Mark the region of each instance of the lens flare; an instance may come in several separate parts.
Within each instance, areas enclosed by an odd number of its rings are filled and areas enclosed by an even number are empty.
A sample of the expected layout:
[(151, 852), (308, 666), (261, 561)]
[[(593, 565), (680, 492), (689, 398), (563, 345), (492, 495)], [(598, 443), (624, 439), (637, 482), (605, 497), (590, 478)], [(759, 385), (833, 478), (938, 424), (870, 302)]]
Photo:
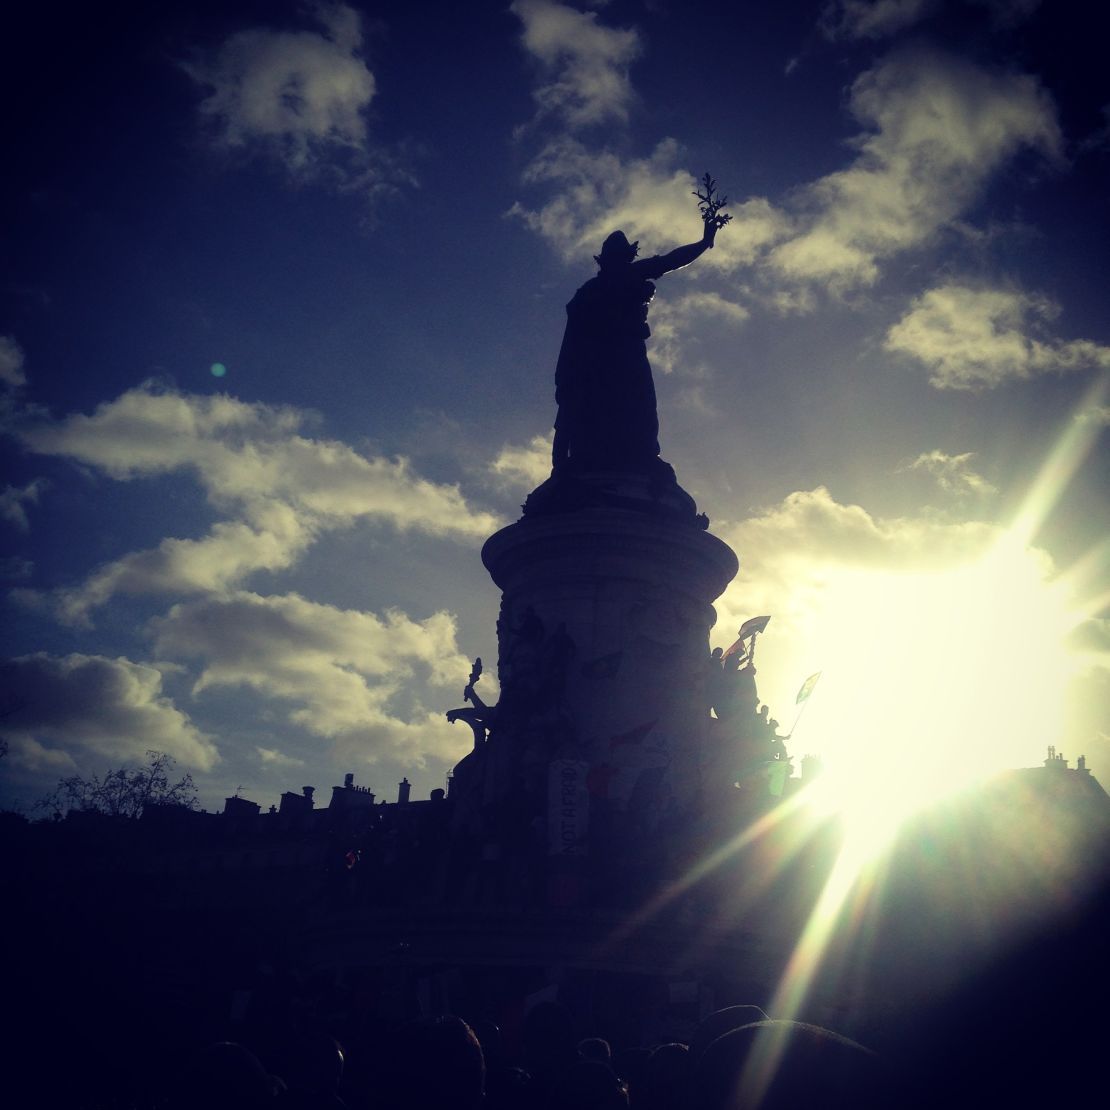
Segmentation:
[[(777, 1019), (799, 1018), (819, 977), (832, 973), (846, 999), (855, 991), (852, 952), (869, 951), (883, 898), (892, 889), (887, 871), (895, 841), (910, 819), (1004, 770), (1037, 765), (1062, 735), (1069, 688), (1090, 660), (1069, 644), (1079, 626), (1105, 609), (1108, 539), (1060, 574), (1036, 543), (1039, 531), (1093, 445), (1100, 426), (1080, 414), (1105, 403), (1110, 377), (1104, 377), (1090, 390), (1049, 454), (1009, 528), (985, 550), (959, 564), (938, 557), (934, 568), (907, 570), (831, 567), (811, 599), (819, 610), (799, 673), (824, 672), (805, 709), (802, 737), (792, 737), (792, 752), (817, 751), (826, 771), (689, 867), (688, 872), (626, 921), (608, 942), (616, 946), (712, 875), (729, 877), (729, 868), (761, 846), (776, 845), (767, 856), (780, 871), (805, 854), (822, 830), (836, 829), (838, 847), (797, 917), (798, 928), (767, 1010)], [(716, 912), (742, 922), (774, 876), (763, 870), (741, 882), (731, 903)], [(757, 1098), (772, 1082), (783, 1047), (771, 1039), (746, 1080)], [(977, 865), (952, 876), (952, 898), (973, 897)], [(1002, 879), (1021, 884), (1021, 860), (1013, 860)], [(710, 934), (715, 926), (706, 918), (700, 932)]]
[(828, 773), (804, 793), (817, 821), (839, 815), (844, 833), (841, 850), (800, 933), (769, 1009), (775, 1018), (797, 1017), (834, 941), (858, 932), (881, 885), (885, 855), (908, 818), (1000, 771), (1038, 763), (1061, 735), (1069, 685), (1081, 671), (1081, 657), (1067, 647), (1070, 634), (1104, 606), (1105, 544), (1063, 574), (1056, 574), (1047, 555), (1033, 546), (1040, 528), (1093, 445), (1098, 427), (1078, 416), (1105, 401), (1110, 379), (1103, 377), (1093, 386), (1047, 458), (1010, 527), (983, 557), (964, 565), (928, 573), (843, 572), (828, 586), (834, 602), (828, 623), (837, 633), (826, 647), (833, 652), (806, 722), (807, 736), (824, 735)]
[(1059, 743), (1068, 686), (1077, 673), (1077, 662), (1066, 647), (1067, 638), (1080, 619), (1065, 582), (1048, 578), (1043, 556), (1008, 535), (984, 557), (973, 564), (932, 574), (842, 573), (831, 590), (828, 623), (837, 630), (834, 661), (827, 666), (805, 722), (805, 739), (817, 738), (828, 769), (824, 791), (851, 820), (870, 823), (869, 839), (881, 843), (906, 815), (999, 770), (1038, 763), (1048, 745)]

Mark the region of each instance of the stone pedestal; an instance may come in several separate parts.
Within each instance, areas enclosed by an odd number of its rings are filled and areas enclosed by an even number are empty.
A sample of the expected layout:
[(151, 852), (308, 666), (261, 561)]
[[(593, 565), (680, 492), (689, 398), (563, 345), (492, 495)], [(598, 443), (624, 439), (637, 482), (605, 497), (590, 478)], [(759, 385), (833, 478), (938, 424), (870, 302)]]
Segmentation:
[(498, 625), (499, 679), (502, 689), (500, 726), (491, 735), (486, 756), (487, 802), (519, 786), (540, 791), (554, 761), (561, 761), (563, 778), (580, 776), (591, 799), (604, 799), (608, 810), (649, 809), (659, 813), (692, 803), (699, 787), (705, 726), (709, 716), (704, 690), (709, 658), (708, 636), (716, 618), (712, 604), (739, 569), (731, 548), (703, 529), (686, 494), (673, 485), (669, 505), (643, 483), (625, 477), (619, 490), (611, 482), (609, 503), (530, 515), (490, 537), (482, 552), (483, 561), (503, 595)]

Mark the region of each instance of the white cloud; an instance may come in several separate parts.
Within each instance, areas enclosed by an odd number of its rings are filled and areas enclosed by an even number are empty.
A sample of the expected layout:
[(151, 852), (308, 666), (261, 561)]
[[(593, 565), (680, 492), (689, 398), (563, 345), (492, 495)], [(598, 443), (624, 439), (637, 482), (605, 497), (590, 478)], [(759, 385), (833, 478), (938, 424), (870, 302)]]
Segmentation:
[(747, 320), (750, 314), (748, 309), (741, 305), (731, 301), (713, 291), (702, 291), (684, 294), (675, 303), (675, 308), (690, 315), (716, 318), (737, 325)]
[[(783, 311), (800, 311), (815, 302), (801, 290), (806, 283), (819, 282), (836, 292), (876, 280), (882, 261), (924, 244), (944, 228), (964, 219), (990, 178), (1023, 148), (1057, 159), (1063, 146), (1051, 100), (1030, 75), (988, 70), (960, 58), (918, 47), (895, 52), (856, 80), (851, 91), (850, 110), (865, 130), (850, 143), (857, 153), (849, 166), (798, 189), (786, 209), (757, 196), (729, 206), (734, 221), (719, 233), (716, 248), (697, 261), (700, 274), (758, 266)], [(645, 159), (627, 159), (609, 150), (594, 150), (567, 134), (548, 143), (526, 167), (524, 184), (549, 190), (549, 199), (535, 208), (518, 202), (510, 212), (543, 237), (568, 261), (586, 260), (596, 252), (607, 234), (618, 227), (641, 242), (641, 254), (663, 253), (689, 228), (691, 240), (701, 231), (690, 199), (696, 177), (681, 167), (679, 145), (667, 138)]]
[(280, 570), (291, 566), (322, 532), (372, 517), (398, 528), (463, 539), (485, 537), (502, 523), (495, 515), (471, 509), (456, 486), (431, 483), (415, 474), (406, 459), (366, 458), (342, 443), (299, 435), (309, 416), (292, 408), (246, 403), (225, 395), (201, 396), (159, 390), (148, 383), (98, 407), (92, 415), (74, 414), (59, 421), (30, 424), (19, 431), (24, 444), (39, 453), (66, 457), (96, 468), (121, 481), (180, 471), (191, 472), (203, 487), (211, 504), (231, 519), (216, 523), (207, 536), (199, 539), (166, 539), (155, 549), (131, 553), (93, 573), (83, 585), (57, 595), (63, 617), (77, 622), (116, 594), (192, 593), (231, 588), (255, 570)]
[(1091, 661), (1100, 663), (1104, 669), (1110, 670), (1110, 618), (1091, 617), (1075, 628), (1072, 639), (1072, 645), (1077, 651), (1081, 652)]
[(1027, 20), (1040, 5), (1041, 0), (967, 0), (973, 5), (987, 9), (993, 23), (997, 26), (1010, 26)]
[(535, 436), (524, 446), (506, 444), (489, 466), (494, 477), (507, 486), (527, 491), (536, 487), (551, 475), (552, 463), (552, 434)]
[(906, 471), (920, 471), (934, 478), (944, 491), (957, 495), (988, 495), (997, 492), (994, 486), (971, 467), (971, 460), (976, 456), (971, 452), (955, 455), (950, 455), (939, 450), (923, 453), (898, 469)]
[(896, 33), (922, 20), (940, 7), (940, 0), (830, 0), (822, 10), (819, 20), (820, 29), (829, 39), (880, 39)]
[(443, 611), (418, 622), (395, 610), (381, 616), (314, 603), (296, 595), (265, 597), (240, 591), (230, 596), (180, 603), (152, 624), (158, 651), (173, 656), (203, 659), (203, 668), (193, 690), (197, 694), (216, 687), (245, 687), (294, 704), (288, 719), (311, 734), (334, 742), (343, 754), (357, 753), (364, 762), (391, 757), (422, 767), (429, 758), (460, 757), (465, 749), (457, 732), (452, 732), (440, 712), (428, 712), (413, 697), (413, 683), (464, 684), (470, 663), (457, 649), (454, 618)]
[(1110, 427), (1110, 406), (1104, 405), (1095, 405), (1081, 410), (1075, 418), (1082, 423), (1089, 424), (1099, 427)]
[(243, 523), (217, 523), (203, 540), (164, 539), (156, 548), (128, 554), (94, 571), (81, 586), (59, 590), (54, 597), (57, 614), (67, 623), (85, 624), (91, 612), (117, 595), (144, 596), (163, 594), (191, 594), (224, 591), (258, 570), (277, 571), (291, 567), (316, 537), (312, 529), (305, 527), (291, 511), (283, 511), (287, 528), (254, 529)]
[(713, 291), (701, 290), (663, 300), (653, 307), (651, 326), (652, 336), (652, 365), (664, 373), (672, 373), (681, 369), (690, 370), (682, 355), (684, 345), (702, 322), (714, 319), (734, 327), (741, 325), (750, 315), (749, 310)]
[[(838, 629), (829, 625), (831, 613), (842, 613), (844, 590), (858, 597), (861, 582), (896, 575), (938, 575), (984, 556), (1003, 534), (998, 526), (978, 521), (950, 522), (918, 517), (878, 518), (859, 505), (839, 503), (824, 486), (791, 493), (780, 502), (739, 523), (718, 522), (713, 530), (737, 552), (741, 565), (739, 575), (715, 604), (723, 643), (746, 618), (763, 613), (773, 614), (773, 635), (763, 638), (761, 675), (778, 675), (778, 686), (761, 684), (760, 693), (785, 713), (796, 691), (796, 683), (813, 671), (832, 664), (833, 658), (824, 652), (837, 643)], [(814, 644), (825, 648), (813, 654)]]
[(15, 389), (26, 384), (26, 375), (23, 368), (24, 364), (24, 355), (22, 350), (12, 337), (0, 335), (0, 382)]
[(135, 760), (151, 749), (167, 753), (187, 767), (208, 771), (220, 758), (212, 739), (200, 731), (162, 692), (162, 673), (153, 667), (121, 658), (112, 659), (96, 655), (72, 654), (61, 657), (38, 653), (0, 662), (0, 678), (7, 710), (0, 720), (0, 734), (10, 741), (12, 760), (31, 771), (82, 767), (91, 759)]
[(770, 291), (763, 298), (765, 304), (778, 314), (784, 316), (809, 314), (817, 308), (817, 299), (812, 288), (805, 286), (791, 286)]
[(964, 59), (918, 48), (896, 52), (857, 79), (851, 90), (850, 109), (867, 130), (853, 141), (859, 152), (853, 164), (808, 186), (799, 199), (808, 211), (801, 233), (773, 248), (769, 259), (774, 272), (789, 281), (821, 281), (836, 289), (875, 281), (882, 260), (919, 245), (966, 213), (992, 174), (1024, 147), (1058, 158), (1062, 140), (1050, 100), (1033, 76), (984, 69)]
[(305, 760), (289, 756), (276, 749), (271, 749), (256, 745), (256, 751), (263, 766), (267, 767), (286, 768), (301, 767), (305, 766)]
[(62, 748), (50, 747), (41, 743), (30, 735), (16, 736), (10, 741), (10, 754), (14, 766), (32, 774), (50, 774), (67, 775), (79, 772), (79, 766), (70, 753)]
[[(1037, 765), (1048, 743), (1066, 743), (1071, 750), (1091, 731), (1076, 715), (1105, 713), (1106, 696), (1074, 685), (1085, 667), (1105, 666), (1105, 656), (1080, 658), (1073, 640), (1088, 603), (1081, 602), (1072, 574), (1059, 574), (1047, 552), (1029, 545), (1017, 531), (989, 521), (945, 521), (930, 517), (880, 517), (857, 505), (838, 503), (825, 488), (793, 493), (749, 520), (717, 530), (737, 551), (742, 565), (737, 580), (716, 603), (721, 628), (713, 642), (728, 644), (745, 617), (771, 613), (773, 620), (758, 649), (759, 693), (791, 733), (796, 718), (795, 698), (802, 680), (820, 670), (823, 676), (790, 752), (815, 751), (846, 775), (873, 776), (877, 790), (894, 775), (911, 773), (943, 790), (1008, 767)], [(1033, 666), (1028, 659), (1030, 628), (1038, 645)]]
[(628, 66), (641, 52), (641, 39), (634, 29), (616, 29), (600, 25), (594, 12), (584, 12), (552, 0), (515, 0), (509, 7), (523, 23), (522, 41), (525, 48), (540, 64), (546, 79), (533, 90), (540, 117), (553, 116), (570, 129), (627, 119), (633, 95), (628, 76)]
[[(663, 254), (684, 242), (701, 240), (702, 227), (694, 194), (698, 181), (681, 167), (679, 145), (669, 138), (660, 143), (649, 158), (627, 160), (610, 151), (595, 152), (574, 138), (565, 138), (549, 143), (525, 170), (526, 183), (556, 187), (552, 199), (535, 210), (517, 202), (510, 211), (549, 242), (568, 261), (591, 262), (609, 233), (619, 228), (640, 244), (640, 258)], [(727, 207), (734, 219), (718, 233), (714, 248), (706, 252), (653, 302), (651, 316), (651, 358), (656, 369), (665, 374), (680, 369), (697, 374), (686, 350), (686, 342), (708, 318), (735, 326), (747, 319), (749, 309), (704, 284), (717, 276), (751, 264), (772, 244), (790, 233), (790, 220), (765, 199), (756, 197)]]
[(890, 351), (910, 356), (930, 369), (930, 382), (939, 389), (988, 389), (1010, 380), (1095, 367), (1110, 368), (1110, 347), (1085, 340), (1067, 341), (1034, 335), (1056, 316), (1057, 309), (1049, 300), (1011, 290), (976, 288), (954, 283), (933, 288), (915, 299), (910, 310), (888, 331), (884, 345)]
[(750, 594), (754, 586), (761, 599), (753, 605), (792, 605), (791, 596), (797, 590), (797, 604), (804, 604), (807, 590), (818, 586), (830, 565), (845, 564), (863, 568), (902, 570), (925, 568), (940, 569), (983, 552), (1000, 531), (993, 525), (974, 521), (953, 524), (918, 518), (877, 519), (861, 506), (838, 503), (823, 485), (812, 490), (790, 493), (781, 503), (745, 521), (715, 529), (741, 556), (743, 571), (729, 592)]
[[(597, 253), (606, 235), (621, 227), (631, 239), (641, 240), (641, 256), (665, 252), (677, 245), (676, 235), (690, 241), (701, 238), (701, 225), (693, 195), (697, 177), (678, 166), (680, 151), (673, 139), (663, 140), (649, 158), (625, 160), (610, 151), (594, 152), (574, 139), (562, 139), (548, 144), (530, 164), (524, 176), (527, 184), (556, 186), (558, 195), (535, 211), (517, 203), (511, 211), (550, 243), (567, 260), (584, 260)], [(783, 237), (790, 230), (786, 217), (763, 198), (751, 198), (728, 208), (734, 219), (717, 237), (715, 248), (698, 259), (697, 268), (727, 270), (751, 263), (765, 247)]]
[[(517, 202), (510, 211), (549, 242), (567, 261), (591, 259), (609, 232), (621, 227), (631, 239), (642, 239), (641, 256), (671, 250), (686, 233), (690, 240), (701, 237), (701, 225), (692, 196), (699, 177), (679, 166), (679, 146), (673, 139), (663, 139), (647, 159), (626, 159), (608, 149), (593, 149), (572, 134), (585, 123), (626, 121), (632, 92), (626, 68), (640, 49), (636, 31), (618, 31), (600, 26), (594, 13), (578, 11), (550, 0), (516, 0), (512, 7), (524, 24), (524, 45), (553, 79), (536, 90), (541, 116), (550, 115), (561, 125), (560, 133), (541, 149), (524, 171), (525, 185), (551, 188), (556, 195), (536, 209)], [(760, 250), (789, 231), (784, 217), (763, 198), (752, 198), (729, 207), (733, 220), (712, 251), (699, 260), (701, 269), (729, 270), (752, 261)]]
[[(611, 151), (594, 152), (576, 139), (565, 138), (549, 143), (525, 170), (527, 184), (556, 186), (552, 199), (535, 211), (517, 203), (510, 211), (543, 237), (568, 261), (586, 261), (596, 255), (608, 233), (618, 228), (640, 243), (640, 257), (663, 254), (679, 245), (676, 236), (692, 242), (701, 239), (702, 229), (694, 196), (697, 179), (679, 166), (680, 148), (672, 139), (662, 141), (649, 158), (626, 160)], [(703, 288), (677, 295), (673, 289), (652, 304), (652, 363), (665, 374), (683, 365), (682, 343), (700, 322), (710, 318), (736, 325), (747, 319), (748, 309), (714, 290)], [(717, 235), (715, 247), (697, 260), (679, 287), (714, 274), (751, 264), (767, 246), (787, 234), (790, 226), (785, 216), (762, 198), (752, 198), (728, 208), (734, 219)]]
[(235, 33), (211, 53), (182, 64), (185, 72), (208, 91), (200, 112), (211, 121), (217, 142), (224, 147), (262, 151), (279, 160), (296, 180), (324, 177), (343, 190), (371, 188), (380, 183), (381, 155), (369, 142), (365, 113), (376, 93), (376, 81), (361, 55), (362, 35), (360, 14), (347, 4), (318, 3), (308, 9), (317, 30), (286, 31), (258, 28)]
[(47, 484), (44, 479), (35, 479), (23, 487), (6, 486), (0, 493), (0, 519), (5, 520), (21, 531), (27, 532), (30, 526), (25, 507), (28, 504), (37, 504), (40, 494)]
[(30, 577), (34, 569), (34, 565), (32, 561), (19, 556), (7, 556), (0, 558), (0, 581), (12, 582), (25, 580)]
[[(830, 40), (882, 39), (894, 35), (915, 25), (939, 11), (943, 5), (943, 0), (828, 0), (820, 14), (818, 24), (821, 31)], [(965, 0), (971, 5), (986, 9), (994, 26), (1008, 26), (1025, 21), (1040, 4), (1040, 0)]]

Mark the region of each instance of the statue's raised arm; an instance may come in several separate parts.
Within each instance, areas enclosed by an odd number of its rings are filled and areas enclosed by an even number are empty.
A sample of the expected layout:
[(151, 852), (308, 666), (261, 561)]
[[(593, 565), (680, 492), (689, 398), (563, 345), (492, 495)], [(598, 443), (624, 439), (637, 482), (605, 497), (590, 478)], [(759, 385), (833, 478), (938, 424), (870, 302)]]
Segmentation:
[(678, 247), (663, 255), (633, 263), (633, 269), (639, 269), (643, 276), (650, 279), (655, 279), (675, 270), (685, 267), (697, 259), (707, 250), (713, 247), (717, 228), (712, 222), (705, 222), (703, 235), (700, 240)]
[(712, 249), (717, 231), (731, 221), (731, 215), (721, 212), (728, 203), (727, 198), (719, 196), (716, 183), (707, 172), (700, 183), (701, 189), (693, 191), (699, 202), (699, 209), (703, 223), (703, 235), (701, 240), (676, 248), (665, 255), (636, 264), (647, 267), (650, 262), (656, 264), (649, 276), (656, 277), (683, 267), (694, 261), (708, 249)]
[(655, 292), (653, 280), (692, 263), (714, 245), (715, 233), (732, 219), (721, 211), (728, 199), (718, 197), (715, 183), (707, 173), (697, 194), (703, 226), (702, 238), (660, 255), (638, 260), (639, 242), (629, 242), (621, 230), (609, 234), (595, 259), (600, 272), (580, 287), (567, 306), (567, 323), (556, 371), (556, 399), (558, 407), (553, 448), (553, 466), (556, 473), (617, 472), (657, 473), (670, 470), (659, 458), (656, 398), (646, 346), (648, 308)]

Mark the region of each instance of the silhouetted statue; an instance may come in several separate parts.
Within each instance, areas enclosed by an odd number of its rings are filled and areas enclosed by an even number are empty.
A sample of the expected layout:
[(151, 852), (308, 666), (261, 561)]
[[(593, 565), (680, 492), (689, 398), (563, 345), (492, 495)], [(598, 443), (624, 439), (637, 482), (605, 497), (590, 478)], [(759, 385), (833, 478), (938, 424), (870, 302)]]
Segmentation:
[(646, 349), (648, 307), (655, 293), (653, 280), (689, 264), (714, 245), (715, 233), (730, 217), (717, 215), (725, 201), (714, 197), (712, 180), (705, 176), (706, 195), (699, 194), (704, 227), (702, 238), (659, 256), (637, 260), (638, 242), (629, 242), (621, 230), (608, 235), (596, 260), (600, 272), (580, 287), (567, 306), (567, 324), (556, 368), (556, 399), (558, 407), (553, 447), (553, 466), (556, 472), (623, 470), (654, 472), (660, 468), (656, 396)]
[(474, 661), (463, 695), (463, 699), (472, 703), (470, 707), (448, 711), (446, 717), (449, 723), (454, 723), (460, 719), (471, 727), (474, 735), (474, 747), (478, 749), (487, 739), (496, 717), (496, 706), (488, 706), (475, 690), (475, 686), (482, 673), (482, 660), (478, 656)]
[(720, 720), (730, 720), (755, 713), (758, 700), (755, 679), (756, 669), (748, 663), (749, 656), (735, 653), (724, 657), (711, 673), (707, 691), (709, 704)]

